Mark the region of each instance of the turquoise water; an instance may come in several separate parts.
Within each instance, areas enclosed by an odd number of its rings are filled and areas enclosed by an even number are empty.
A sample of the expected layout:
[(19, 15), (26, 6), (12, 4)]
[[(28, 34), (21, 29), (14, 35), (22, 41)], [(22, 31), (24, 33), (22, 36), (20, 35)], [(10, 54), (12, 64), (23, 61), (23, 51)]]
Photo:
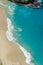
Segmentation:
[[(18, 27), (22, 28), (22, 32), (18, 34), (21, 34), (20, 38), (19, 36), (18, 39), (21, 43), (20, 44), (27, 49), (31, 49), (32, 54), (35, 60), (38, 64), (36, 65), (43, 65), (43, 8), (39, 9), (26, 8), (26, 7), (21, 6), (17, 6), (15, 12), (16, 14), (12, 16), (14, 16), (13, 19), (15, 22), (17, 26)], [(14, 22), (13, 21), (13, 23), (14, 23)]]
[[(12, 10), (13, 11), (10, 11), (12, 14), (8, 13), (7, 12), (7, 16), (11, 19), (13, 25), (16, 29), (17, 30), (16, 32), (14, 28), (13, 33), (14, 37), (16, 37), (17, 41), (17, 43), (18, 41), (20, 45), (21, 45), (29, 51), (30, 51), (33, 57), (35, 62), (36, 62), (36, 65), (43, 65), (43, 7), (42, 7), (39, 9), (30, 8), (23, 6), (18, 5), (14, 6), (16, 5), (9, 3), (11, 4), (7, 4), (10, 5), (10, 6)], [(20, 31), (18, 31), (19, 28)], [(15, 9), (14, 10), (14, 8), (15, 8)], [(12, 12), (13, 12), (14, 13), (12, 13)]]

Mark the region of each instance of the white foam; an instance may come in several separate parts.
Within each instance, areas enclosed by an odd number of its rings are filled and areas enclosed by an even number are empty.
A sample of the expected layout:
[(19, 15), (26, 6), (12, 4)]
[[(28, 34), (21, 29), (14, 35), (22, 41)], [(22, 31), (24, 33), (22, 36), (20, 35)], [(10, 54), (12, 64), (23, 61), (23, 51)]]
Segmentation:
[[(13, 27), (11, 21), (8, 17), (7, 20), (8, 27), (7, 25), (8, 30), (6, 32), (7, 39), (10, 41), (14, 41), (12, 40), (16, 41), (17, 40), (13, 37), (12, 30), (14, 29), (14, 25)], [(16, 42), (16, 44), (18, 44), (21, 50), (24, 54), (26, 58), (26, 61), (25, 62), (30, 65), (36, 65), (30, 61), (32, 61), (32, 57), (29, 51), (28, 53), (26, 49), (25, 49)], [(0, 4), (1, 5), (5, 7), (5, 3), (4, 5), (1, 1)], [(20, 28), (17, 29), (21, 32), (23, 30)], [(9, 6), (8, 9), (12, 12), (11, 8)], [(11, 14), (10, 11), (9, 13)], [(42, 0), (40, 0), (40, 1), (41, 1)]]
[(26, 58), (26, 63), (30, 65), (34, 65), (35, 64), (30, 61), (32, 61), (32, 57), (31, 53), (30, 53), (25, 49), (21, 46), (20, 47), (20, 48), (24, 54)]
[(10, 6), (8, 8), (12, 13), (12, 10)]
[[(13, 28), (11, 21), (8, 17), (7, 19), (7, 21), (8, 27), (7, 25), (8, 30), (6, 32), (7, 39), (10, 41), (16, 41), (16, 40), (13, 36), (12, 32), (11, 31)], [(34, 65), (35, 64), (30, 61), (32, 61), (32, 57), (30, 53), (26, 51), (28, 50), (25, 49), (16, 42), (14, 43), (18, 44), (21, 50), (24, 54), (26, 58), (26, 61), (25, 62), (30, 65)], [(20, 29), (20, 31), (21, 31), (21, 30)]]
[(7, 17), (7, 22), (8, 26), (7, 26), (9, 31), (11, 32), (14, 28), (14, 26), (12, 24), (10, 19), (8, 18)]
[(7, 39), (10, 41), (13, 41), (14, 37), (13, 36), (12, 31), (14, 27), (13, 27), (10, 19), (8, 18), (7, 17), (7, 21), (8, 27), (7, 25), (8, 30), (6, 32)]
[(14, 6), (12, 5), (11, 7), (9, 4), (8, 9), (8, 14), (11, 15), (16, 14), (14, 13), (16, 5)]
[(2, 1), (0, 1), (0, 5), (5, 7), (5, 4), (2, 3)]
[(13, 36), (11, 32), (8, 31), (6, 32), (7, 38), (9, 41), (13, 41)]

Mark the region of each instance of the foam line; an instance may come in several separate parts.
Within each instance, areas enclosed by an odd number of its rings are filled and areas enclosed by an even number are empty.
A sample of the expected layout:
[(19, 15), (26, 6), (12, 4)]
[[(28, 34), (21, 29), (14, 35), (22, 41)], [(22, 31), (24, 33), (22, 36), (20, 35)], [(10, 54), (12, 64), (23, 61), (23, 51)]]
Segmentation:
[(14, 40), (16, 38), (14, 38), (12, 33), (11, 30), (12, 24), (10, 19), (8, 18), (7, 17), (7, 21), (8, 27), (7, 25), (8, 30), (6, 32), (7, 39), (10, 41), (15, 41), (16, 44), (19, 45), (19, 46), (21, 50), (24, 54), (26, 58), (26, 61), (25, 62), (30, 65), (34, 65), (35, 64), (30, 61), (32, 61), (32, 57), (30, 52), (26, 52), (28, 51), (25, 49), (18, 43)]

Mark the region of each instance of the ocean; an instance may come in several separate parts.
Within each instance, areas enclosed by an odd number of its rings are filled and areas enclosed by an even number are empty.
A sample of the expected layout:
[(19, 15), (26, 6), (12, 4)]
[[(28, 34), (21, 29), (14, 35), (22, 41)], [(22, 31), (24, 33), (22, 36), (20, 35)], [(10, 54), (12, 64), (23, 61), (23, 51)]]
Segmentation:
[(30, 8), (26, 6), (23, 6), (9, 2), (1, 4), (2, 5), (3, 5), (6, 11), (7, 16), (10, 20), (12, 25), (12, 31), (11, 31), (13, 35), (13, 36), (18, 44), (19, 44), (29, 52), (31, 53), (33, 59), (34, 60), (30, 61), (34, 63), (34, 65), (43, 65), (43, 6), (40, 8)]

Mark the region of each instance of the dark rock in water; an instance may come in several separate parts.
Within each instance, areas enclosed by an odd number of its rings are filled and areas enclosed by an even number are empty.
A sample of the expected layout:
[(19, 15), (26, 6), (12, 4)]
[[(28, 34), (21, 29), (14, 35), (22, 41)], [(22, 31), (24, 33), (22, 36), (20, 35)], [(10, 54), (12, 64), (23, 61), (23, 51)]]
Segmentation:
[(10, 1), (18, 3), (25, 4), (33, 3), (35, 0), (8, 0)]
[(38, 2), (38, 0), (8, 0), (15, 3), (16, 3), (20, 5), (26, 5), (28, 7), (36, 8), (40, 8), (42, 6), (41, 2)]
[(13, 0), (9, 0), (7, 1), (16, 2)]

